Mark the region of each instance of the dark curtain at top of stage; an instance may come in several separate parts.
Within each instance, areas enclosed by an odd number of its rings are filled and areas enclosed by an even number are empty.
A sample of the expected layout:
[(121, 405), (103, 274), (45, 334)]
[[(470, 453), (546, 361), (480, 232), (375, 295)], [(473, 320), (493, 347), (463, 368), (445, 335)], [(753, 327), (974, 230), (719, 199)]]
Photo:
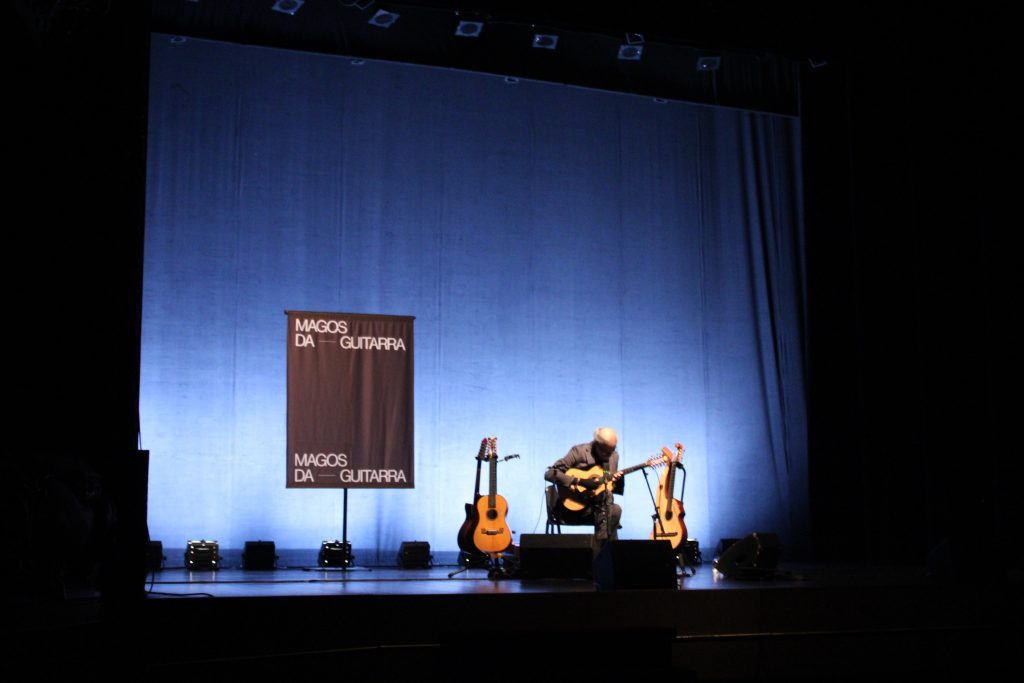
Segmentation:
[[(802, 321), (804, 299), (797, 120), (457, 71), (153, 36), (141, 404), (143, 446), (152, 450), (150, 524), (154, 539), (216, 538), (227, 548), (251, 538), (273, 539), (282, 547), (312, 547), (341, 533), (341, 493), (284, 488), (279, 460), (285, 448), (285, 359), (280, 339), (283, 310), (341, 311), (416, 316), (415, 490), (355, 490), (349, 496), (349, 535), (355, 548), (375, 549), (389, 560), (402, 540), (428, 540), (438, 550), (452, 549), (473, 487), (474, 459), (483, 436), (498, 435), (499, 455), (521, 454), (498, 468), (498, 490), (509, 502), (509, 526), (519, 534), (543, 528), (543, 469), (602, 424), (619, 429), (622, 465), (636, 464), (678, 440), (686, 444), (688, 528), (705, 546), (755, 530), (775, 531), (789, 549), (806, 539), (807, 493)], [(640, 474), (630, 474), (623, 503), (622, 538), (647, 538), (651, 509)]]

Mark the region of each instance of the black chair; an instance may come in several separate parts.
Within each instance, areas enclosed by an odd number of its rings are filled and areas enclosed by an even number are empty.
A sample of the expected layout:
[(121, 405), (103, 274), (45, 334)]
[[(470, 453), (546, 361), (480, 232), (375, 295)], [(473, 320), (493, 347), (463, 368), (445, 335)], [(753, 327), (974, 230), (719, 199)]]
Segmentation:
[[(588, 515), (579, 516), (567, 510), (561, 502), (557, 485), (549, 484), (545, 490), (545, 496), (547, 512), (546, 534), (562, 534), (561, 528), (563, 525), (570, 526), (594, 526), (593, 517)], [(614, 493), (619, 494), (623, 493), (623, 481), (621, 477), (615, 484), (613, 488)], [(623, 525), (619, 524), (617, 528), (621, 529)]]
[(545, 496), (547, 512), (546, 534), (562, 534), (561, 528), (563, 525), (572, 526), (593, 526), (592, 519), (581, 521), (570, 519), (571, 515), (565, 515), (566, 510), (561, 501), (557, 486), (553, 484), (549, 484), (545, 490)]

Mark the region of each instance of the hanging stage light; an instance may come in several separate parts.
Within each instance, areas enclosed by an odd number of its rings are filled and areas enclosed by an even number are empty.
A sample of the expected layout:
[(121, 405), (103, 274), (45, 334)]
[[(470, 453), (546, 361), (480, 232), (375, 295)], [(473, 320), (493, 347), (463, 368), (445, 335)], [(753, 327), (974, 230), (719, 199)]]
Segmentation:
[(400, 16), (399, 14), (380, 9), (368, 21), (369, 24), (383, 28), (389, 28), (397, 21)]
[(551, 34), (534, 34), (532, 42), (532, 47), (540, 49), (547, 49), (552, 50), (556, 49), (558, 41), (558, 36)]
[(459, 21), (455, 31), (455, 36), (476, 38), (480, 36), (484, 25), (483, 22), (477, 21)]
[(283, 13), (294, 16), (302, 6), (305, 0), (276, 0), (271, 9), (274, 11)]

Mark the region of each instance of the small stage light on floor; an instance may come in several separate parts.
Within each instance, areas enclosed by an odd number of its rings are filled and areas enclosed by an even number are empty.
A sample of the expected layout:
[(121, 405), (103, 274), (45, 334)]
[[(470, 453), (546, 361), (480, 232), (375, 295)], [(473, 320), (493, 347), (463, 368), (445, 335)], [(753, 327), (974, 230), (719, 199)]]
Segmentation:
[(163, 553), (163, 546), (161, 541), (150, 541), (147, 550), (147, 570), (151, 572), (159, 571), (163, 568), (163, 564), (166, 559)]
[(400, 15), (380, 8), (368, 21), (369, 24), (382, 28), (389, 28), (399, 19)]
[(421, 568), (428, 568), (432, 566), (432, 556), (430, 553), (430, 547), (428, 542), (416, 541), (406, 541), (401, 543), (397, 558), (398, 564), (402, 569)]
[(219, 543), (216, 541), (199, 540), (197, 541), (187, 541), (186, 550), (184, 556), (186, 569), (193, 571), (199, 571), (214, 570), (218, 569), (221, 558), (219, 554)]
[(636, 33), (625, 33), (626, 44), (620, 45), (618, 52), (618, 60), (637, 61), (641, 59), (644, 51), (644, 35)]
[(303, 5), (306, 0), (277, 0), (272, 6), (271, 10), (294, 16)]
[(354, 558), (351, 551), (351, 544), (347, 542), (337, 541), (339, 540), (329, 541), (324, 540), (322, 543), (318, 556), (318, 563), (320, 567), (329, 568), (346, 568), (354, 565)]
[(243, 568), (247, 570), (272, 570), (276, 568), (276, 561), (277, 559), (275, 542), (270, 541), (246, 541), (242, 557), (243, 563)]
[(455, 31), (455, 36), (474, 38), (479, 37), (483, 28), (483, 22), (475, 21), (459, 21)]
[(721, 57), (715, 56), (705, 56), (698, 58), (696, 66), (696, 71), (718, 71), (721, 65)]
[(551, 34), (534, 34), (532, 42), (532, 47), (541, 49), (556, 50), (559, 36)]

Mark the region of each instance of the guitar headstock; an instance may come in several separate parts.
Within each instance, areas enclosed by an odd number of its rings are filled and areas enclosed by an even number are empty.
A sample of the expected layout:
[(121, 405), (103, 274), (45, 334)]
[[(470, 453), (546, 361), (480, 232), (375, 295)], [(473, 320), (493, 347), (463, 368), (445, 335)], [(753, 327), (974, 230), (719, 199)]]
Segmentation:
[(666, 464), (677, 463), (681, 462), (683, 453), (685, 449), (681, 443), (675, 442), (676, 451), (674, 452), (667, 447), (662, 447), (660, 455), (656, 455), (648, 461), (651, 467), (657, 467)]
[(497, 459), (497, 436), (492, 436), (487, 440), (489, 443), (489, 448), (488, 459)]
[(485, 437), (481, 440), (481, 444), (476, 459), (481, 461), (485, 459), (489, 443), (489, 439)]

